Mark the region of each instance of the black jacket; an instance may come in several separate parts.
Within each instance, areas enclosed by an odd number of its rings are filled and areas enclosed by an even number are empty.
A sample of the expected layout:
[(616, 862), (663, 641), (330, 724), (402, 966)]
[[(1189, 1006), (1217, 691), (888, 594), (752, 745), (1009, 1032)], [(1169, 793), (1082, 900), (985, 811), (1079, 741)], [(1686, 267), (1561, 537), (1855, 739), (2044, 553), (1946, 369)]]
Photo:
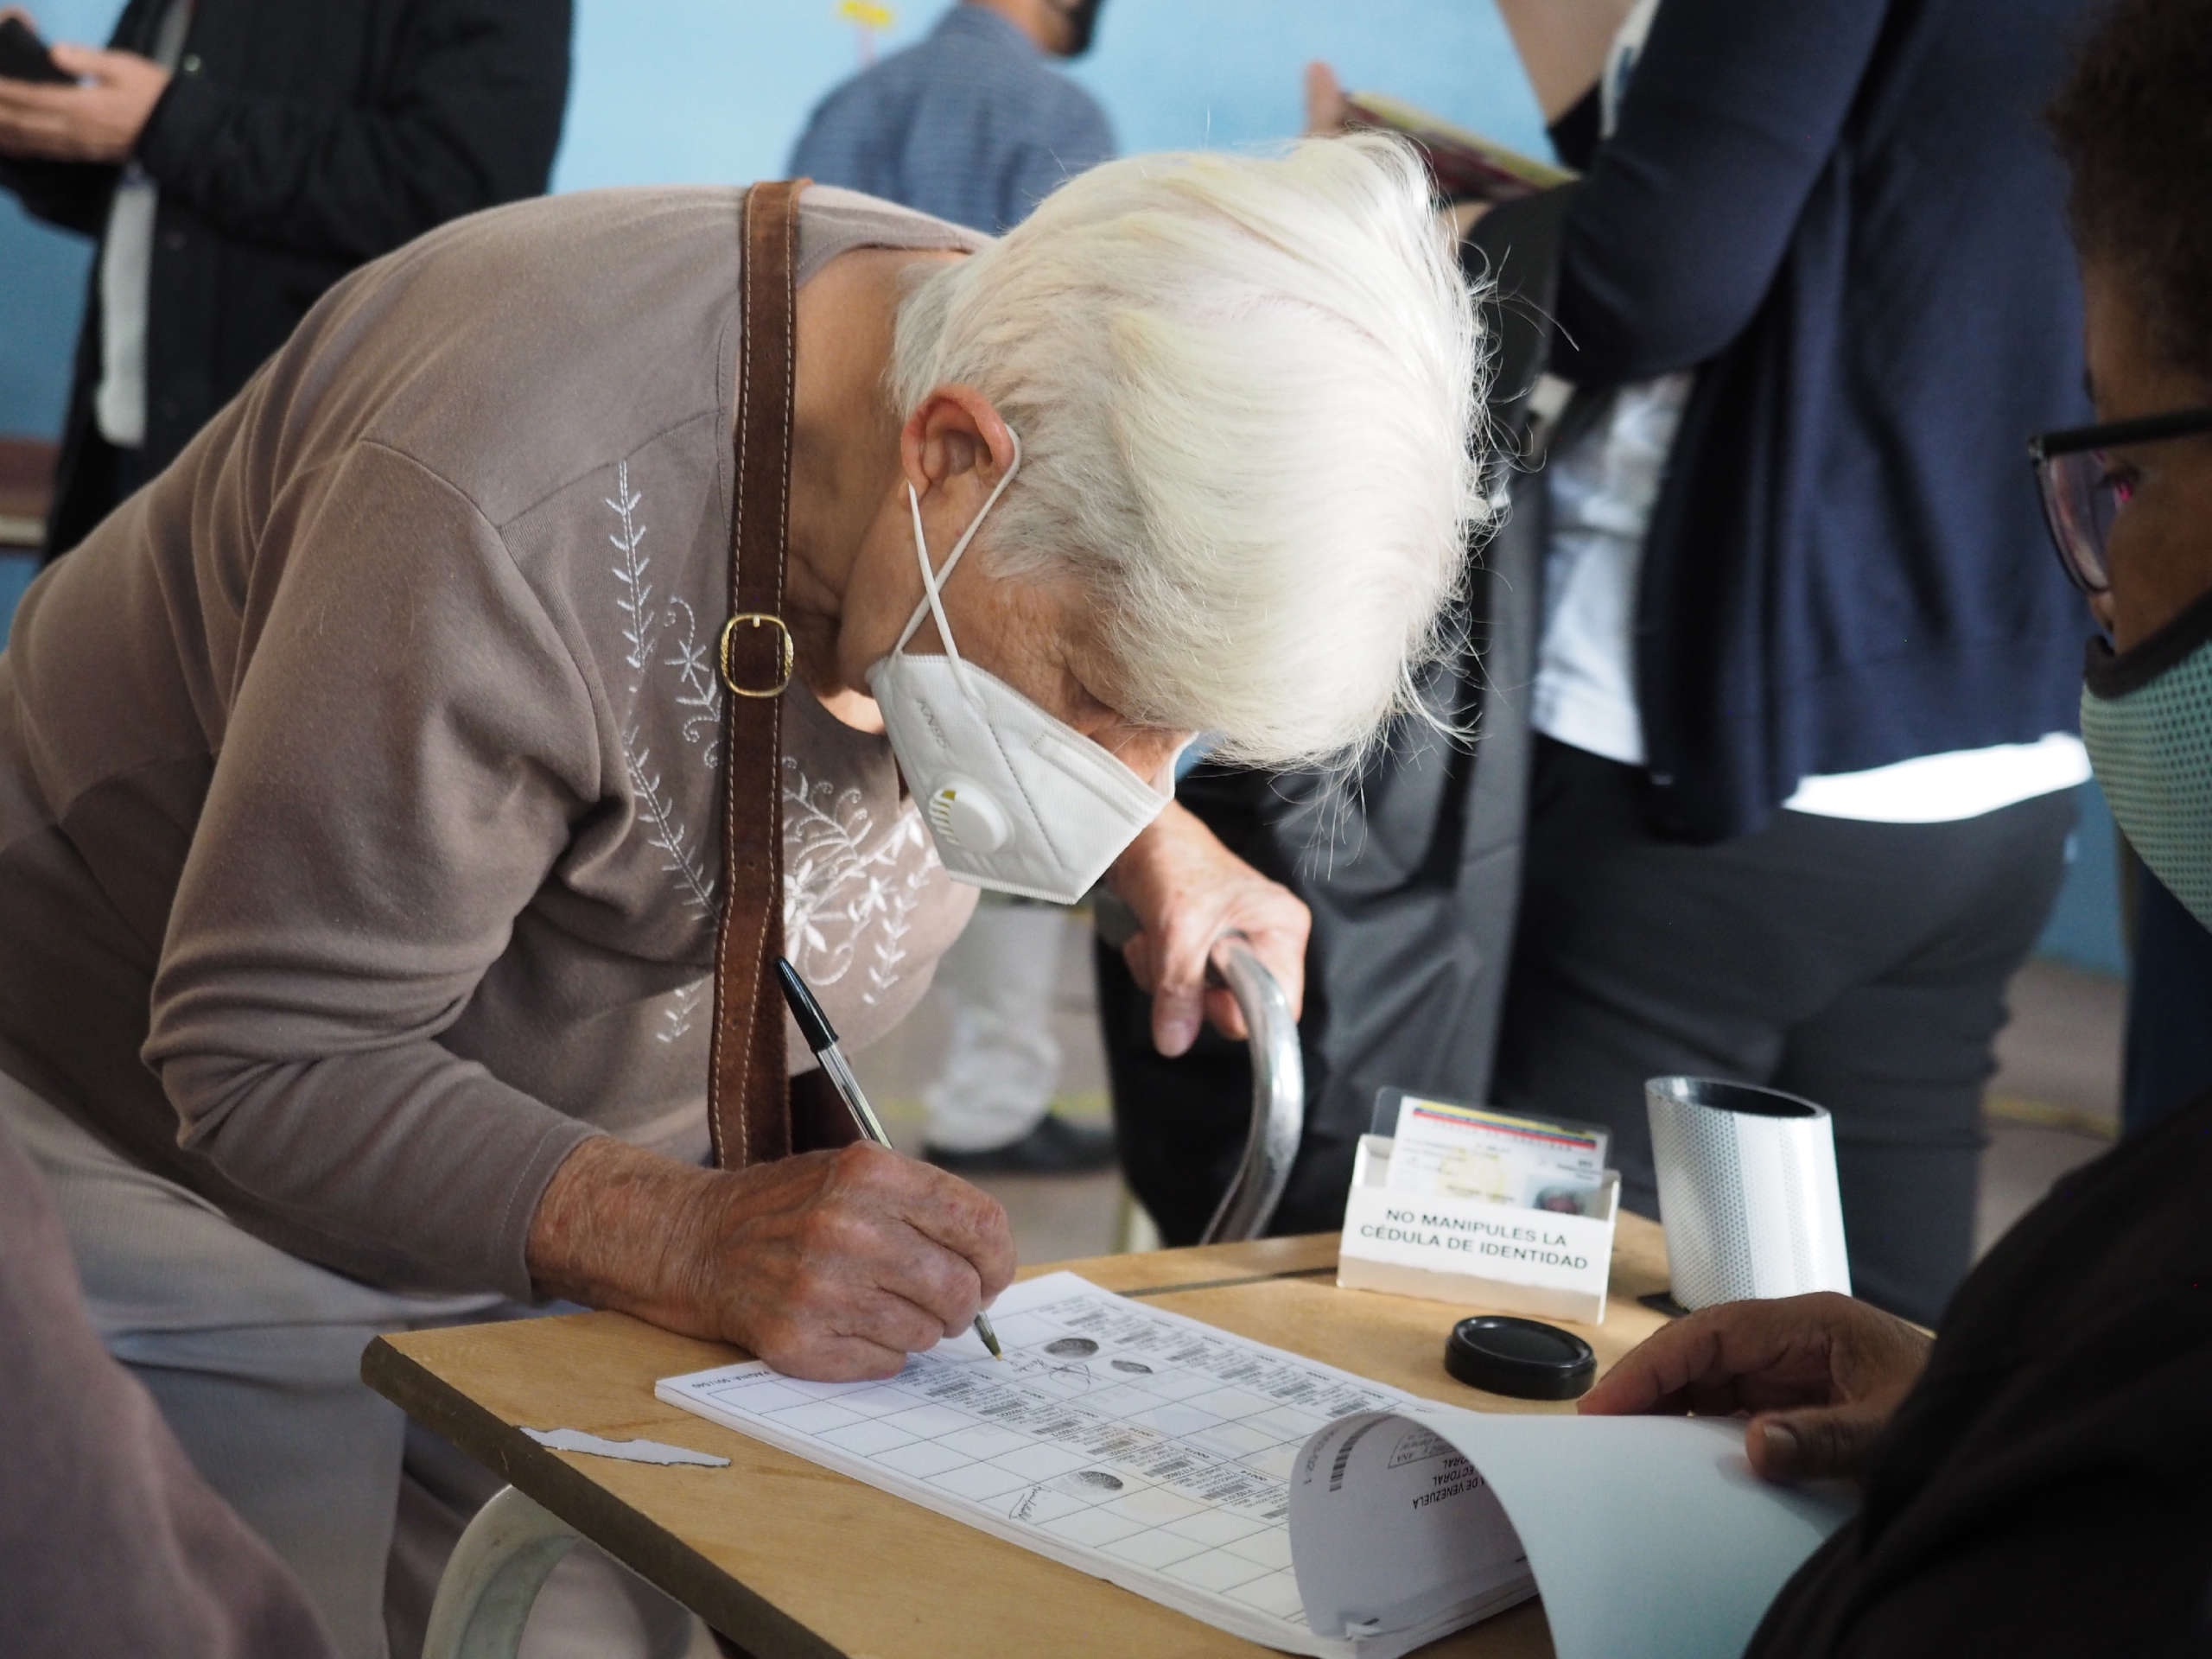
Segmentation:
[(1975, 1268), (1945, 1313), (1926, 1371), (1897, 1412), (1857, 1515), (1814, 1554), (1778, 1596), (1748, 1650), (1748, 1659), (1933, 1659), (1941, 1655), (2199, 1656), (2212, 1652), (2212, 1095), (2062, 1181)]
[(1587, 389), (1698, 368), (1647, 541), (1635, 639), (1655, 830), (1707, 842), (1750, 832), (1808, 775), (1856, 772), (1927, 754), (2032, 740), (2075, 727), (2085, 614), (2051, 557), (2024, 453), (2030, 434), (2086, 420), (2078, 285), (2063, 221), (2063, 180), (2042, 124), (2087, 0), (1669, 0), (1637, 62), (1612, 137), (1586, 156), (1564, 124), (1555, 135), (1567, 158), (1589, 168), (1567, 216), (1557, 281), (1555, 372)]
[[(162, 468), (281, 342), (319, 296), (346, 271), (454, 217), (543, 191), (558, 139), (569, 77), (570, 0), (199, 0), (177, 71), (141, 135), (136, 156), (160, 188), (148, 305), (146, 473)], [(47, 543), (49, 557), (79, 542), (110, 505), (101, 468), (87, 467), (88, 447), (99, 448), (91, 402), (101, 368), (98, 260), (93, 263)], [(117, 168), (0, 159), (0, 179), (34, 215), (95, 237), (103, 234)], [(148, 53), (168, 0), (130, 0), (112, 37), (115, 48)]]

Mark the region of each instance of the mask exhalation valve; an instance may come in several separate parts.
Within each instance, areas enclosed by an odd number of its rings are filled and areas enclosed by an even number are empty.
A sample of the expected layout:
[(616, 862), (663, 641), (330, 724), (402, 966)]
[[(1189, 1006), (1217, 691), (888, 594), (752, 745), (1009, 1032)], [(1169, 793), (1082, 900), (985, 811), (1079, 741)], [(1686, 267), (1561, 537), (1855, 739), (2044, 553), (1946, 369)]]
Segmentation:
[(928, 799), (927, 816), (934, 831), (964, 849), (981, 853), (992, 853), (1006, 844), (1012, 834), (1012, 825), (1004, 810), (983, 788), (965, 781), (952, 781), (939, 786)]

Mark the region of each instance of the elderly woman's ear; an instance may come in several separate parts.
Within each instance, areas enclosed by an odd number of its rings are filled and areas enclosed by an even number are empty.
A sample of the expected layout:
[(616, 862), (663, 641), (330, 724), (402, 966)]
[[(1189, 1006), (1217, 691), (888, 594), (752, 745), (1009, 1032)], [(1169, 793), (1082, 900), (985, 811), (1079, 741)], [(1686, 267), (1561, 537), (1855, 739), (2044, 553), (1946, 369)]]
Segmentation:
[(964, 518), (972, 518), (985, 498), (1015, 460), (1015, 440), (992, 402), (971, 386), (954, 383), (931, 390), (910, 414), (900, 434), (902, 478), (922, 498), (925, 517), (930, 513), (931, 491), (963, 480), (950, 505), (965, 507)]

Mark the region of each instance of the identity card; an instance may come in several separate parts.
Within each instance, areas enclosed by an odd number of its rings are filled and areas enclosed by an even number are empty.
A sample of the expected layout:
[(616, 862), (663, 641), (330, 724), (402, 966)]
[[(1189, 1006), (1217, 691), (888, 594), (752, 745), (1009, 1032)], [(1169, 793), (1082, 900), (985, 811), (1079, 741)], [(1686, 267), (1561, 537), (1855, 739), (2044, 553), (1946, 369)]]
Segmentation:
[(1387, 1117), (1395, 1103), (1395, 1140), (1387, 1180), (1390, 1189), (1414, 1195), (1471, 1198), (1569, 1214), (1592, 1214), (1602, 1185), (1611, 1133), (1602, 1126), (1560, 1119), (1531, 1117), (1387, 1089), (1380, 1092), (1378, 1117)]

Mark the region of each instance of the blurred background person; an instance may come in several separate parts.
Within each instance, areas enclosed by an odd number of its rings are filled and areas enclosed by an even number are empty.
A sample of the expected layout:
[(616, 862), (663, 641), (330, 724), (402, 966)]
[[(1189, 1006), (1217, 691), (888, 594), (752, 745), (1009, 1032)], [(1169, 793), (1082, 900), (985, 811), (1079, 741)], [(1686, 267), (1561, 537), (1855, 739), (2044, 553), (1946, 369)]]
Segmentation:
[[(1115, 140), (1105, 112), (1084, 90), (1046, 61), (1079, 56), (1090, 48), (1102, 0), (961, 0), (920, 43), (883, 59), (833, 90), (817, 107), (791, 156), (789, 174), (862, 191), (989, 233), (1011, 228), (1063, 179), (1114, 156)], [(961, 1173), (1083, 1174), (1111, 1166), (1116, 1154), (1111, 1129), (1071, 1120), (1051, 1110), (1062, 1073), (1063, 1051), (1054, 1029), (1062, 950), (1071, 922), (1058, 907), (995, 896), (988, 898), (939, 965), (935, 980), (950, 1014), (945, 1061), (924, 1090), (926, 1157)]]
[(261, 0), (130, 0), (105, 50), (57, 43), (55, 64), (80, 79), (73, 87), (0, 79), (0, 180), (36, 218), (98, 238), (44, 549), (49, 561), (76, 544), (115, 504), (165, 467), (340, 275), (453, 217), (544, 191), (560, 131), (569, 75), (570, 0), (323, 0), (306, 7)]
[[(2039, 124), (2085, 6), (2078, 0), (1928, 7), (1890, 0), (1777, 8), (1753, 0), (1643, 0), (1554, 130), (1566, 160), (1586, 169), (1564, 219), (1551, 369), (1578, 389), (1550, 454), (1544, 623), (1531, 704), (1537, 740), (1523, 888), (1494, 1091), (1499, 1103), (1608, 1122), (1630, 1206), (1656, 1213), (1642, 1080), (1678, 1071), (1758, 1081), (1812, 1098), (1833, 1111), (1854, 1287), (1876, 1305), (1932, 1323), (1971, 1256), (1981, 1103), (2009, 980), (2037, 938), (2058, 886), (2086, 760), (2077, 736), (2079, 601), (2040, 551), (2044, 531), (2012, 459), (2021, 430), (2075, 423), (2084, 411), (2079, 294), (2063, 235), (2061, 179)], [(1531, 0), (1503, 6), (1532, 64), (1553, 12)], [(1564, 82), (1555, 64), (1538, 89), (1555, 105)]]
[(1107, 115), (1094, 98), (1046, 60), (1079, 57), (1090, 49), (1102, 0), (962, 0), (950, 8), (923, 41), (888, 56), (834, 89), (817, 106), (791, 156), (789, 173), (855, 189), (988, 233), (1009, 230), (1063, 179), (1116, 155), (1116, 143)]

